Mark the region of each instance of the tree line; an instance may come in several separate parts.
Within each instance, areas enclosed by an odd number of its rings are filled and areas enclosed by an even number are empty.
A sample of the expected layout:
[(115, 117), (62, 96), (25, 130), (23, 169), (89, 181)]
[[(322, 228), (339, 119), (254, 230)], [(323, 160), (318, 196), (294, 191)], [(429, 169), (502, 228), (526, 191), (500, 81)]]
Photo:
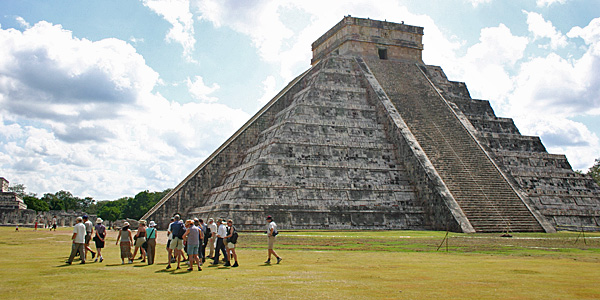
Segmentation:
[(167, 189), (161, 192), (149, 192), (148, 190), (140, 192), (133, 197), (125, 197), (115, 200), (96, 201), (91, 197), (82, 198), (74, 196), (71, 192), (62, 190), (55, 193), (46, 193), (41, 197), (37, 197), (36, 193), (26, 193), (26, 187), (22, 184), (14, 184), (7, 189), (11, 192), (14, 192), (23, 199), (28, 208), (39, 212), (43, 212), (51, 210), (58, 210), (69, 211), (67, 210), (80, 211), (97, 215), (105, 220), (113, 221), (126, 218), (139, 219), (172, 189)]
[[(24, 201), (28, 208), (40, 212), (52, 210), (74, 210), (83, 211), (90, 214), (95, 214), (105, 220), (113, 221), (126, 218), (139, 219), (172, 189), (167, 189), (161, 192), (149, 192), (148, 190), (140, 192), (133, 197), (125, 197), (115, 200), (96, 201), (91, 197), (80, 198), (72, 195), (72, 193), (62, 190), (53, 194), (47, 193), (39, 198), (33, 193), (26, 193), (24, 184), (16, 184), (9, 187), (9, 191), (17, 193)], [(590, 175), (600, 186), (600, 159), (596, 159), (594, 165), (585, 173), (577, 171), (579, 173)]]

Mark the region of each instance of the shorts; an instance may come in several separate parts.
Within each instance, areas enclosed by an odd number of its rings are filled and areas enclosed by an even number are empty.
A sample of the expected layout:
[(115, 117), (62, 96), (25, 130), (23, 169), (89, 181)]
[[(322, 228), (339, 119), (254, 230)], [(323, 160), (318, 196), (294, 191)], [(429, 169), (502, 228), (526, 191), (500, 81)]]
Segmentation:
[(274, 247), (275, 237), (273, 236), (268, 236), (268, 249), (270, 250), (274, 249)]
[(192, 245), (188, 244), (187, 247), (187, 254), (190, 255), (197, 255), (199, 252), (199, 246), (201, 245), (195, 244), (197, 245)]
[(170, 249), (176, 250), (174, 249), (181, 250), (183, 249), (183, 240), (177, 237), (174, 237), (171, 242), (170, 245)]
[(138, 237), (138, 238), (135, 242), (135, 247), (141, 247), (144, 242), (146, 242), (146, 238), (144, 237)]
[(94, 239), (94, 243), (95, 241), (96, 248), (104, 248), (105, 244), (105, 241), (99, 240), (101, 239), (95, 236)]
[(90, 244), (91, 236), (91, 232), (87, 232), (85, 238), (85, 244), (86, 246)]
[(235, 244), (234, 244), (230, 242), (227, 243), (227, 248), (230, 249), (235, 249)]

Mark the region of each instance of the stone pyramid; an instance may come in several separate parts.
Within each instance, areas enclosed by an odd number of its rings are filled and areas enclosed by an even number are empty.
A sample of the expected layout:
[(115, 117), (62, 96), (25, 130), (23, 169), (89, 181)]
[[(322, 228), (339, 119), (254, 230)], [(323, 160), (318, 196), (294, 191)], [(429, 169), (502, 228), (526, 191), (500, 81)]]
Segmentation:
[(467, 232), (532, 231), (551, 232), (562, 228), (597, 230), (600, 207), (600, 189), (590, 177), (573, 172), (564, 155), (548, 154), (539, 138), (521, 135), (511, 119), (496, 117), (488, 101), (471, 99), (464, 83), (449, 81), (440, 67), (425, 65), (421, 59), (423, 27), (419, 27), (347, 16), (313, 44), (312, 67), (296, 78), (143, 217), (165, 226), (176, 211), (186, 217), (232, 218), (239, 230), (263, 229), (265, 215), (273, 215), (283, 229), (425, 229)]

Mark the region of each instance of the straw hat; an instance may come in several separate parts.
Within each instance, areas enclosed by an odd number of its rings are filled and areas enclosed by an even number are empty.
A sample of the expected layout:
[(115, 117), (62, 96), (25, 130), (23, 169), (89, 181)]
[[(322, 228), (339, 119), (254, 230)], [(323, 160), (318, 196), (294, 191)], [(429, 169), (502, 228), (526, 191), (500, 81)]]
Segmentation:
[(157, 224), (153, 221), (150, 221), (149, 226), (150, 227), (155, 227), (156, 225)]
[(97, 218), (96, 221), (97, 224), (100, 224), (104, 221), (100, 218)]

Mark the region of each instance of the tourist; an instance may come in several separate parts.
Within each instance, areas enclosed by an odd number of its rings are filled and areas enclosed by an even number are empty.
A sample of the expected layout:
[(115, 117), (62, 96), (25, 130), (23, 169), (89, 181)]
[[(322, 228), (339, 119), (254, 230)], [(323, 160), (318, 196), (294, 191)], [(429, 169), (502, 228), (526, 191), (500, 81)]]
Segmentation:
[[(72, 247), (70, 257), (66, 263), (70, 265), (74, 259), (77, 253), (84, 253), (85, 241), (85, 237), (86, 231), (85, 226), (81, 217), (76, 218), (76, 224), (74, 227), (72, 238)], [(81, 260), (81, 264), (85, 264), (85, 255), (80, 255)]]
[(148, 261), (148, 265), (152, 265), (154, 262), (155, 255), (156, 239), (156, 227), (155, 229), (156, 224), (154, 221), (150, 221), (149, 226), (149, 227), (146, 231), (147, 244), (147, 248), (146, 250)]
[(201, 232), (197, 226), (196, 227), (193, 220), (187, 220), (185, 225), (187, 229), (184, 235), (183, 234), (183, 239), (187, 242), (187, 246), (188, 250), (187, 251), (189, 259), (189, 266), (188, 271), (192, 271), (194, 263), (197, 263), (198, 271), (202, 271), (201, 267), (201, 263), (198, 255), (201, 241), (202, 237)]
[(203, 219), (199, 219), (199, 224), (200, 224), (199, 228), (201, 229), (203, 236), (202, 245), (201, 243), (200, 253), (203, 264), (206, 260), (206, 252), (205, 254), (207, 244), (209, 239), (210, 232), (206, 232), (209, 230), (207, 225), (204, 223)]
[(83, 218), (82, 218), (86, 229), (85, 244), (85, 254), (83, 254), (87, 259), (87, 253), (88, 251), (92, 253), (92, 258), (93, 260), (96, 254), (89, 246), (92, 237), (94, 225), (92, 223), (89, 219), (87, 215), (84, 215)]
[(230, 262), (233, 258), (235, 262), (232, 266), (233, 267), (239, 267), (238, 262), (237, 255), (235, 249), (235, 245), (237, 242), (237, 237), (238, 235), (236, 230), (231, 219), (230, 218), (227, 222), (227, 227), (228, 227), (226, 239), (226, 248), (228, 255), (229, 260)]
[(168, 252), (168, 261), (172, 263), (176, 262), (175, 261), (174, 257), (172, 252), (173, 252), (171, 248), (170, 249), (170, 244), (172, 240), (173, 236), (171, 231), (170, 230), (171, 225), (174, 223), (174, 217), (172, 217), (170, 222), (167, 228), (167, 233), (168, 239), (167, 243), (166, 248)]
[(215, 242), (216, 238), (217, 230), (217, 226), (215, 223), (213, 218), (209, 218), (208, 223), (208, 231), (210, 235), (208, 240), (210, 252), (208, 258), (213, 259), (214, 257)]
[(132, 233), (130, 229), (129, 228), (130, 224), (128, 222), (124, 222), (123, 226), (119, 232), (117, 239), (116, 244), (119, 244), (119, 240), (121, 241), (120, 244), (120, 248), (121, 254), (122, 264), (124, 264), (124, 259), (126, 258), (128, 259), (128, 263), (132, 263), (133, 261), (131, 254), (132, 237)]
[(54, 229), (52, 230), (56, 231), (57, 225), (57, 217), (55, 214), (52, 219), (52, 228), (50, 230)]
[[(174, 253), (173, 254), (176, 258), (177, 264), (177, 268), (175, 269), (180, 269), (180, 264), (183, 253), (183, 236), (186, 230), (184, 225), (180, 218), (179, 214), (174, 216), (174, 222), (170, 225), (169, 230), (173, 236), (170, 246)], [(171, 261), (169, 260), (168, 267), (167, 265), (166, 269), (171, 269)]]
[(104, 247), (105, 246), (106, 228), (103, 224), (102, 225), (103, 221), (100, 217), (96, 219), (95, 232), (94, 241), (96, 246), (97, 252), (97, 256), (94, 262), (100, 261), (101, 262), (103, 261), (103, 257), (101, 251)]
[(219, 262), (219, 252), (220, 250), (223, 254), (223, 259), (225, 262), (224, 266), (230, 266), (230, 265), (226, 248), (225, 249), (224, 239), (227, 235), (227, 231), (226, 227), (223, 223), (223, 219), (218, 219), (217, 223), (218, 227), (216, 237), (217, 241), (216, 243), (214, 260), (213, 265), (217, 265)]
[(271, 216), (267, 216), (266, 221), (267, 219), (267, 225), (268, 247), (268, 258), (266, 262), (265, 260), (265, 264), (270, 264), (271, 256), (273, 255), (275, 256), (277, 260), (277, 264), (281, 263), (282, 258), (279, 256), (277, 254), (274, 250), (274, 245), (276, 236), (278, 233), (276, 224)]
[(134, 260), (138, 250), (139, 248), (141, 257), (140, 258), (142, 263), (145, 262), (146, 253), (142, 246), (146, 241), (146, 221), (144, 220), (140, 220), (139, 223), (137, 231), (134, 238), (135, 242), (134, 245), (135, 247), (133, 255)]

